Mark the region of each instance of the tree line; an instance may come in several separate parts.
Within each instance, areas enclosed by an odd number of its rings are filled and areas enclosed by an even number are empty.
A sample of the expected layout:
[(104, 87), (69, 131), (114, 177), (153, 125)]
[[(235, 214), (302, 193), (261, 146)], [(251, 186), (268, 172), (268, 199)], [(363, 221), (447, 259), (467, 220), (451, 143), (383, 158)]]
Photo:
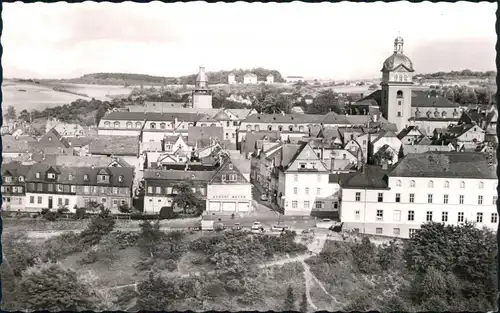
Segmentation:
[(484, 71), (486, 72), (478, 71), (472, 71), (468, 69), (465, 69), (461, 71), (439, 72), (423, 74), (416, 75), (425, 79), (461, 79), (470, 78), (485, 79), (492, 78), (496, 77), (496, 71)]

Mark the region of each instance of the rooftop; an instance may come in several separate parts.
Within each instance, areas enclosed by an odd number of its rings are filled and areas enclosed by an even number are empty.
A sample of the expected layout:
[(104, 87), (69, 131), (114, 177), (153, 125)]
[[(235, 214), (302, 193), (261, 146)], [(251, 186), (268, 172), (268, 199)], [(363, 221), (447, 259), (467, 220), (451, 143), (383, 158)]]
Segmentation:
[(89, 151), (91, 154), (106, 155), (122, 155), (137, 156), (139, 152), (139, 141), (138, 137), (134, 136), (99, 136), (90, 144)]

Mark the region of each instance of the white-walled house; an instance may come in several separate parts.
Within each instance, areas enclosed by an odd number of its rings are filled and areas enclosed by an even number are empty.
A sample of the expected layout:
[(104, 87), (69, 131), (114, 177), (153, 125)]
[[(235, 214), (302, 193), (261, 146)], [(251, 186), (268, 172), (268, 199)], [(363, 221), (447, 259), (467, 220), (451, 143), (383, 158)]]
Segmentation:
[(245, 84), (257, 84), (257, 80), (258, 78), (256, 74), (250, 73), (248, 73), (244, 75), (243, 82)]
[(207, 214), (247, 214), (252, 211), (252, 186), (249, 181), (235, 165), (232, 161), (228, 158), (219, 168), (209, 182), (207, 188), (207, 197), (206, 202)]
[(493, 230), (497, 230), (498, 218), (496, 207), (498, 181), (494, 170), (490, 165), (486, 154), (481, 153), (451, 152), (429, 152), (422, 154), (409, 154), (393, 169), (371, 166), (365, 167), (363, 172), (354, 174), (341, 182), (342, 194), (341, 219), (346, 229), (353, 229), (362, 233), (407, 238), (423, 224), (430, 221), (456, 225), (468, 221), (476, 222), (478, 227), (485, 226)]

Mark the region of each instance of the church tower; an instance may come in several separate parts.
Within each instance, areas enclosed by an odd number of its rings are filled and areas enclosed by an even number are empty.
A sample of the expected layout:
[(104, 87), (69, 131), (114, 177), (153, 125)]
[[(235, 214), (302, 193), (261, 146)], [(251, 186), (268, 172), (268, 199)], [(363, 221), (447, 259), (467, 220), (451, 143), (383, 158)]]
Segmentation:
[(387, 119), (390, 123), (396, 124), (398, 132), (410, 125), (409, 120), (412, 115), (411, 110), (413, 75), (414, 71), (412, 62), (403, 52), (403, 38), (397, 37), (394, 42), (394, 52), (383, 64), (382, 72), (381, 109), (383, 117)]
[(208, 87), (208, 81), (207, 76), (205, 72), (205, 67), (200, 67), (198, 75), (196, 79), (195, 88), (192, 94), (192, 108), (212, 108), (212, 91)]

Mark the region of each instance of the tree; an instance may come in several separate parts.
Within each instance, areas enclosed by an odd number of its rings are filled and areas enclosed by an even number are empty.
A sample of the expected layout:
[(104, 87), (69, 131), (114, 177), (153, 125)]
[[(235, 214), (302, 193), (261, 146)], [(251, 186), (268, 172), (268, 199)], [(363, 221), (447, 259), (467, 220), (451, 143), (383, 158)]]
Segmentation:
[(174, 186), (173, 188), (176, 194), (175, 195), (172, 202), (172, 207), (182, 209), (184, 213), (196, 213), (197, 215), (202, 213), (204, 209), (203, 202), (201, 198), (196, 194), (192, 190), (192, 184), (183, 182)]
[(11, 105), (10, 104), (7, 108), (7, 111), (4, 117), (7, 120), (15, 120), (17, 116), (16, 113), (15, 107)]
[(351, 247), (351, 251), (353, 256), (354, 262), (360, 272), (364, 274), (372, 274), (376, 272), (380, 269), (376, 261), (376, 246), (372, 243), (368, 237), (363, 237), (361, 243), (356, 244)]
[(153, 225), (149, 220), (144, 220), (139, 224), (140, 230), (139, 238), (138, 243), (140, 248), (143, 253), (151, 257), (157, 256), (158, 251), (158, 243), (165, 237), (164, 233), (160, 231), (160, 225), (158, 219)]
[(138, 296), (137, 305), (139, 310), (144, 311), (149, 311), (166, 310), (169, 306), (171, 300), (167, 297), (166, 290), (168, 290), (170, 286), (168, 286), (164, 280), (160, 276), (156, 276), (151, 272), (150, 272), (147, 279), (142, 282), (138, 284)]
[(300, 311), (304, 313), (308, 312), (308, 305), (307, 296), (305, 292), (302, 294), (302, 298), (300, 304)]
[(497, 261), (496, 254), (497, 250), (495, 234), (487, 229), (479, 229), (472, 223), (467, 223), (462, 226), (445, 225), (438, 223), (428, 223), (422, 225), (420, 230), (416, 232), (408, 242), (404, 255), (408, 269), (422, 275), (433, 269), (447, 274), (452, 272), (460, 281), (461, 293), (466, 301), (472, 299), (485, 300), (493, 306), (496, 300), (496, 271)]
[(27, 122), (30, 122), (30, 113), (25, 109), (23, 109), (20, 113), (18, 119), (19, 117), (19, 120), (29, 123)]
[(296, 302), (295, 296), (293, 290), (293, 289), (291, 286), (287, 288), (285, 301), (284, 304), (284, 310), (289, 311), (295, 311), (296, 309), (295, 300)]
[(43, 310), (54, 311), (81, 311), (98, 309), (94, 303), (98, 303), (96, 296), (89, 287), (80, 280), (75, 271), (63, 268), (57, 264), (42, 264), (27, 270), (24, 274), (19, 286), (18, 294), (22, 307), (19, 309), (31, 311), (39, 311)]
[(121, 204), (118, 208), (121, 213), (130, 213), (131, 211), (131, 209), (128, 204), (124, 203), (126, 204)]
[(110, 210), (106, 209), (101, 209), (101, 212), (97, 216), (93, 217), (85, 230), (80, 233), (81, 241), (84, 246), (92, 246), (98, 244), (102, 237), (112, 232), (115, 225), (115, 221), (112, 216)]

